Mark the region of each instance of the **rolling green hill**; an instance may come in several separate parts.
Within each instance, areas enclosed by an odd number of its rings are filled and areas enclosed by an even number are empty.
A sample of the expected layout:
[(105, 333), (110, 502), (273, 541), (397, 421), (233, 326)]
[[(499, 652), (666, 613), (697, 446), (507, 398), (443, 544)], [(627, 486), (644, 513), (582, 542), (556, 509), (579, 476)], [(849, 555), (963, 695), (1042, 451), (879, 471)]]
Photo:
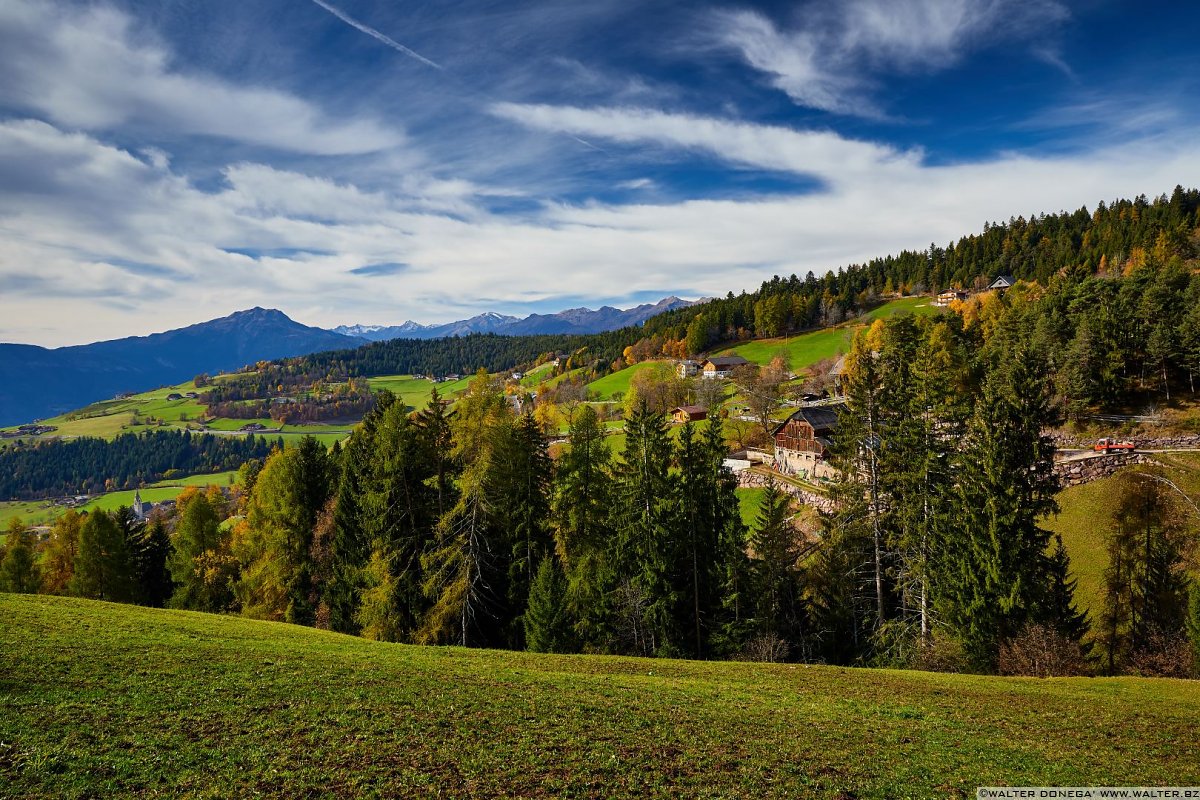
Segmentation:
[(662, 369), (669, 370), (673, 369), (671, 363), (666, 361), (647, 361), (632, 365), (624, 369), (601, 378), (588, 384), (588, 389), (596, 394), (596, 399), (607, 401), (612, 400), (619, 395), (624, 395), (628, 393), (634, 375), (642, 371), (650, 369)]
[(778, 354), (784, 354), (792, 372), (799, 372), (821, 360), (838, 356), (849, 349), (854, 333), (870, 322), (904, 313), (910, 313), (924, 315), (936, 313), (940, 310), (932, 305), (930, 299), (925, 297), (909, 297), (890, 301), (849, 323), (793, 336), (756, 340), (731, 346), (722, 350), (722, 354), (737, 354), (756, 364), (766, 365)]
[(1017, 679), (826, 667), (564, 656), (381, 644), (289, 625), (52, 597), (0, 595), (0, 784), (6, 797), (146, 796), (267, 796), (778, 797), (965, 797), (978, 785), (1197, 785), (1200, 765), (1187, 743), (1200, 740), (1200, 682), (1133, 679)]

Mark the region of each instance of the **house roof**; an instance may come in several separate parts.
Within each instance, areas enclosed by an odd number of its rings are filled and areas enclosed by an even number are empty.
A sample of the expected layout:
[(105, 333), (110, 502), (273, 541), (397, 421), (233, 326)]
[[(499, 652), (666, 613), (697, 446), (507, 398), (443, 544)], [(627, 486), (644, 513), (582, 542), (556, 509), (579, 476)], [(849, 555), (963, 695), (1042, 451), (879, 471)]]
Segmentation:
[(702, 414), (706, 414), (706, 409), (703, 407), (695, 405), (687, 405), (674, 408), (672, 413), (684, 412), (690, 415), (701, 413)]
[(1003, 274), (994, 279), (988, 288), (990, 289), (1001, 288), (1008, 288), (1014, 286), (1016, 282), (1015, 278), (1011, 275), (1007, 274)]
[(719, 368), (724, 367), (732, 367), (751, 363), (748, 360), (738, 355), (732, 355), (730, 356), (715, 356), (707, 359), (705, 363)]
[(772, 436), (793, 420), (806, 422), (811, 426), (818, 437), (831, 432), (837, 427), (839, 411), (845, 406), (844, 402), (830, 405), (802, 407), (798, 409), (772, 431)]

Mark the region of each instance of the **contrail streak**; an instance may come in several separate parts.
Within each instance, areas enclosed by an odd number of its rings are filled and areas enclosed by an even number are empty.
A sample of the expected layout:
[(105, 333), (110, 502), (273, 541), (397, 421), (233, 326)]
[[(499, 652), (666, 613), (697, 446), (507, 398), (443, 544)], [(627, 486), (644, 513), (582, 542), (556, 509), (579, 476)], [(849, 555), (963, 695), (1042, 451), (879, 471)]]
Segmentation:
[(339, 9), (321, 0), (311, 0), (317, 5), (347, 24), (392, 48), (431, 67), (441, 70), (441, 66), (411, 49), (399, 43), (382, 33), (352, 18)]

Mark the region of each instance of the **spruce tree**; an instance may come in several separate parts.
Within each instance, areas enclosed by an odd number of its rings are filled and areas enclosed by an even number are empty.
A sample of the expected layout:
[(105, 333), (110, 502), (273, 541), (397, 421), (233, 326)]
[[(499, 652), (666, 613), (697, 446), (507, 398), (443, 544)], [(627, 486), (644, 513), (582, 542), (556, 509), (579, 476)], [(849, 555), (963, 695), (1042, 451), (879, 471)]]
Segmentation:
[(1053, 470), (1053, 443), (1041, 432), (1053, 422), (1045, 377), (1019, 342), (1011, 343), (990, 373), (970, 423), (961, 457), (957, 494), (960, 523), (939, 543), (945, 576), (939, 591), (943, 616), (960, 640), (975, 669), (993, 670), (1001, 643), (1015, 635), (1043, 602), (1051, 582), (1046, 555), (1051, 535), (1037, 523), (1058, 508), (1054, 497), (1059, 485)]
[(136, 548), (136, 569), (142, 602), (153, 607), (164, 607), (175, 589), (166, 564), (171, 552), (171, 541), (162, 518), (155, 515), (143, 529)]
[(365, 575), (365, 589), (357, 615), (364, 634), (370, 638), (401, 641), (413, 641), (427, 605), (422, 586), (421, 559), (431, 545), (436, 518), (435, 489), (428, 484), (431, 470), (421, 429), (410, 419), (404, 407), (397, 403), (388, 406), (378, 421), (369, 457), (370, 467), (357, 502), (359, 507), (359, 523), (369, 545), (370, 565)]
[(333, 491), (335, 502), (329, 550), (328, 578), (323, 594), (323, 601), (328, 617), (330, 629), (342, 633), (360, 633), (361, 627), (356, 617), (359, 610), (370, 546), (369, 536), (364, 528), (363, 496), (370, 484), (375, 454), (375, 434), (380, 416), (391, 403), (377, 403), (376, 407), (369, 412), (346, 440), (336, 464), (336, 486)]
[(589, 405), (580, 405), (570, 419), (569, 436), (571, 447), (558, 458), (551, 508), (555, 550), (567, 579), (566, 601), (575, 629), (575, 635), (581, 646), (593, 650), (604, 650), (608, 640), (611, 590), (613, 586), (612, 562), (610, 558), (610, 520), (613, 510), (612, 454), (606, 442), (594, 408)]
[(506, 645), (512, 649), (522, 649), (524, 629), (521, 618), (529, 601), (529, 593), (540, 563), (554, 547), (549, 527), (551, 468), (547, 440), (531, 412), (516, 419), (510, 419), (496, 429), (496, 456), (490, 488), (493, 508), (505, 510), (496, 517), (497, 540), (507, 553), (506, 598)]
[(566, 605), (567, 583), (554, 555), (542, 559), (537, 569), (535, 578), (530, 589), (527, 609), (522, 619), (527, 649), (533, 652), (564, 653), (573, 651), (572, 627)]
[(646, 655), (676, 653), (685, 648), (684, 635), (675, 624), (674, 610), (678, 601), (672, 571), (678, 562), (679, 522), (676, 505), (672, 500), (677, 496), (670, 470), (672, 452), (664, 415), (654, 411), (642, 399), (626, 423), (626, 445), (622, 459), (615, 471), (615, 547), (613, 553), (618, 583), (623, 586), (619, 623), (626, 648), (633, 652)]
[(497, 537), (497, 517), (507, 511), (493, 506), (492, 483), (495, 477), (497, 430), (511, 413), (500, 387), (481, 369), (460, 399), (452, 425), (454, 435), (453, 458), (463, 465), (457, 488), (457, 500), (439, 519), (433, 546), (421, 559), (424, 593), (432, 603), (423, 620), (417, 640), (428, 643), (451, 642), (464, 646), (494, 646), (500, 644), (505, 620), (505, 580), (507, 573)]
[(705, 466), (704, 491), (708, 499), (702, 506), (708, 527), (713, 531), (714, 567), (708, 579), (714, 583), (710, 592), (713, 604), (709, 632), (713, 653), (727, 655), (737, 650), (742, 642), (743, 618), (750, 612), (742, 613), (751, 593), (750, 567), (747, 552), (747, 531), (741, 516), (737, 493), (738, 479), (724, 463), (728, 455), (721, 416), (713, 416), (705, 429), (702, 446)]
[(1048, 587), (1045, 597), (1033, 617), (1037, 621), (1052, 627), (1063, 637), (1081, 647), (1086, 654), (1091, 644), (1084, 646), (1084, 640), (1090, 629), (1087, 613), (1077, 609), (1074, 598), (1077, 581), (1070, 577), (1070, 561), (1060, 534), (1054, 534), (1054, 548), (1048, 556)]
[(772, 635), (794, 642), (800, 633), (800, 615), (798, 583), (796, 569), (799, 550), (797, 543), (797, 532), (791, 522), (790, 498), (773, 482), (769, 482), (765, 490), (750, 538), (750, 546), (754, 555), (752, 563), (755, 628), (759, 634)]
[(132, 581), (130, 602), (141, 604), (147, 604), (141, 590), (142, 586), (141, 561), (141, 548), (145, 527), (145, 523), (137, 517), (132, 508), (128, 506), (121, 506), (111, 513), (111, 517), (119, 529), (124, 539), (130, 562), (130, 573)]

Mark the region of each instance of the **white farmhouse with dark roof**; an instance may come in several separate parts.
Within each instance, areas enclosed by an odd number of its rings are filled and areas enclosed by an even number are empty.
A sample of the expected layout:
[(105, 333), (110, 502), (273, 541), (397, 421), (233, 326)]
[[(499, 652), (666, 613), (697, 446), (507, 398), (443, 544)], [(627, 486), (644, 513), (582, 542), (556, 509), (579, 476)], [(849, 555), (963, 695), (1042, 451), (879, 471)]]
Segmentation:
[(1003, 291), (1016, 285), (1016, 279), (1011, 275), (1007, 274), (1003, 274), (994, 279), (988, 287), (988, 290), (994, 290)]

